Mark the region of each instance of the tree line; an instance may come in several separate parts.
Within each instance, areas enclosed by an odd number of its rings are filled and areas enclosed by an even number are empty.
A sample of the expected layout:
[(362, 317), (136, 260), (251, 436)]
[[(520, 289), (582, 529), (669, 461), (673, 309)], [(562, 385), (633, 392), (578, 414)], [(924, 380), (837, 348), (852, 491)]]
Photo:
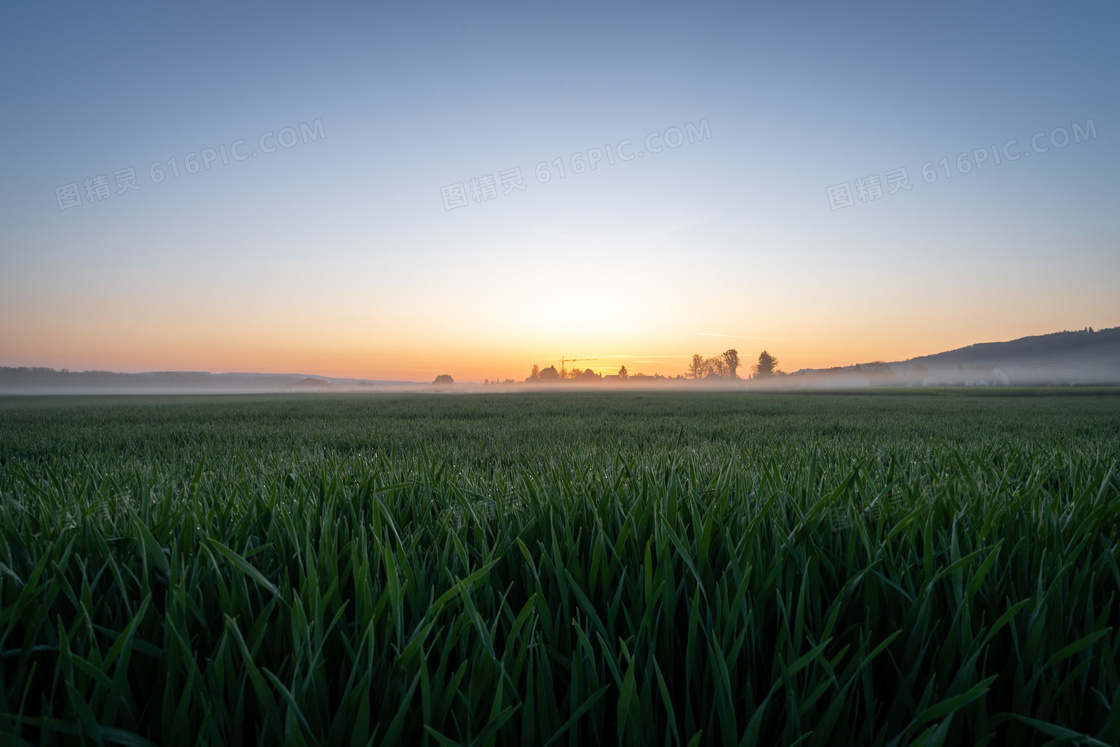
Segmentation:
[[(738, 373), (741, 363), (737, 350), (729, 349), (719, 355), (706, 358), (700, 354), (694, 354), (688, 370), (688, 378), (695, 379), (718, 379), (722, 378), (735, 379), (741, 378)], [(748, 379), (763, 378), (785, 374), (777, 368), (779, 360), (765, 350), (760, 353), (756, 364), (752, 368), (752, 372)]]
[[(737, 350), (729, 349), (718, 355), (707, 358), (698, 353), (693, 355), (686, 376), (666, 377), (659, 374), (647, 375), (642, 373), (631, 375), (624, 364), (618, 371), (617, 378), (623, 382), (635, 378), (660, 380), (681, 379), (740, 379), (739, 373), (742, 363)], [(568, 370), (562, 366), (559, 370), (553, 365), (542, 369), (534, 363), (530, 375), (525, 379), (525, 383), (557, 383), (563, 381), (589, 382), (603, 380), (603, 376), (589, 368), (582, 370), (575, 368)], [(756, 363), (752, 368), (748, 379), (756, 379), (784, 375), (778, 368), (778, 359), (764, 350), (760, 354)]]

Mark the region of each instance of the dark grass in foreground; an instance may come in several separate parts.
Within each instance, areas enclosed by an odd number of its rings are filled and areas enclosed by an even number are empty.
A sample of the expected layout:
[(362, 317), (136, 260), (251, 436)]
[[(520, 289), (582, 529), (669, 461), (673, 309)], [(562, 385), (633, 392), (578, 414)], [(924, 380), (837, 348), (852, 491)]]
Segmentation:
[(1120, 396), (1108, 393), (927, 392), (904, 394), (669, 394), (21, 399), (0, 400), (0, 731), (33, 743), (292, 744), (807, 744), (1120, 743), (1120, 533)]

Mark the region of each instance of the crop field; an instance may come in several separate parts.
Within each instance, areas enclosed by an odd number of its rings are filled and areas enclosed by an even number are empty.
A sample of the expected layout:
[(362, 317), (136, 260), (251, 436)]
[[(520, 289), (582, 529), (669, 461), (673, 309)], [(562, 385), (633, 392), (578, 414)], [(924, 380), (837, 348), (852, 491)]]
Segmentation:
[(1106, 390), (945, 390), (871, 393), (582, 393), (483, 395), (312, 395), (0, 399), (0, 743), (57, 744), (755, 745), (1120, 744), (1120, 395)]

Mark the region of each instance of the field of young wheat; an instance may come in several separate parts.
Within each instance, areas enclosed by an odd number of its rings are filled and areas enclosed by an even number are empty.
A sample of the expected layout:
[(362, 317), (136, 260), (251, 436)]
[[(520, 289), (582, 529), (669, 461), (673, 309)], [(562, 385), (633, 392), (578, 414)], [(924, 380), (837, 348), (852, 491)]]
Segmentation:
[(31, 744), (117, 744), (736, 745), (1120, 743), (1120, 396), (1105, 390), (814, 394), (715, 393), (24, 398), (0, 399), (0, 734)]

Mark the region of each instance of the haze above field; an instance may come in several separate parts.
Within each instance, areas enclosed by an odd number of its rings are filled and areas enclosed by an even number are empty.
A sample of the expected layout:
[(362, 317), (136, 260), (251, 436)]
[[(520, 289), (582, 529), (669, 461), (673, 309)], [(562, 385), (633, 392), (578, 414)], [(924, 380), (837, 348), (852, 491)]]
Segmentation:
[[(302, 5), (7, 4), (0, 8), (0, 159), (0, 366), (113, 371), (245, 371), (326, 378), (428, 382), (445, 372), (462, 381), (517, 379), (566, 355), (601, 375), (620, 369), (683, 375), (694, 352), (710, 357), (735, 347), (748, 365), (763, 348), (777, 355), (785, 371), (907, 359), (987, 341), (1120, 324), (1120, 179), (1120, 48), (1115, 43), (1120, 9), (1096, 1), (1072, 10), (1048, 4), (861, 5), (812, 9), (720, 6), (443, 4), (414, 7), (310, 7)], [(175, 374), (174, 387), (215, 387), (215, 380)]]
[[(956, 350), (889, 363), (879, 361), (820, 369), (804, 369), (785, 375), (746, 381), (752, 375), (744, 364), (742, 379), (713, 376), (702, 381), (636, 375), (623, 382), (616, 376), (550, 382), (546, 380), (506, 380), (500, 385), (505, 391), (579, 387), (596, 391), (618, 386), (669, 388), (695, 387), (740, 388), (744, 386), (800, 388), (815, 387), (838, 389), (869, 386), (1018, 385), (1120, 385), (1120, 327), (1106, 330), (1069, 331), (998, 343), (983, 343)], [(150, 372), (134, 374), (102, 371), (71, 372), (51, 369), (0, 367), (0, 394), (133, 394), (284, 392), (293, 393), (338, 392), (495, 391), (491, 386), (478, 386), (478, 382), (461, 382), (455, 387), (433, 387), (431, 382), (366, 380), (287, 374), (180, 372)]]

